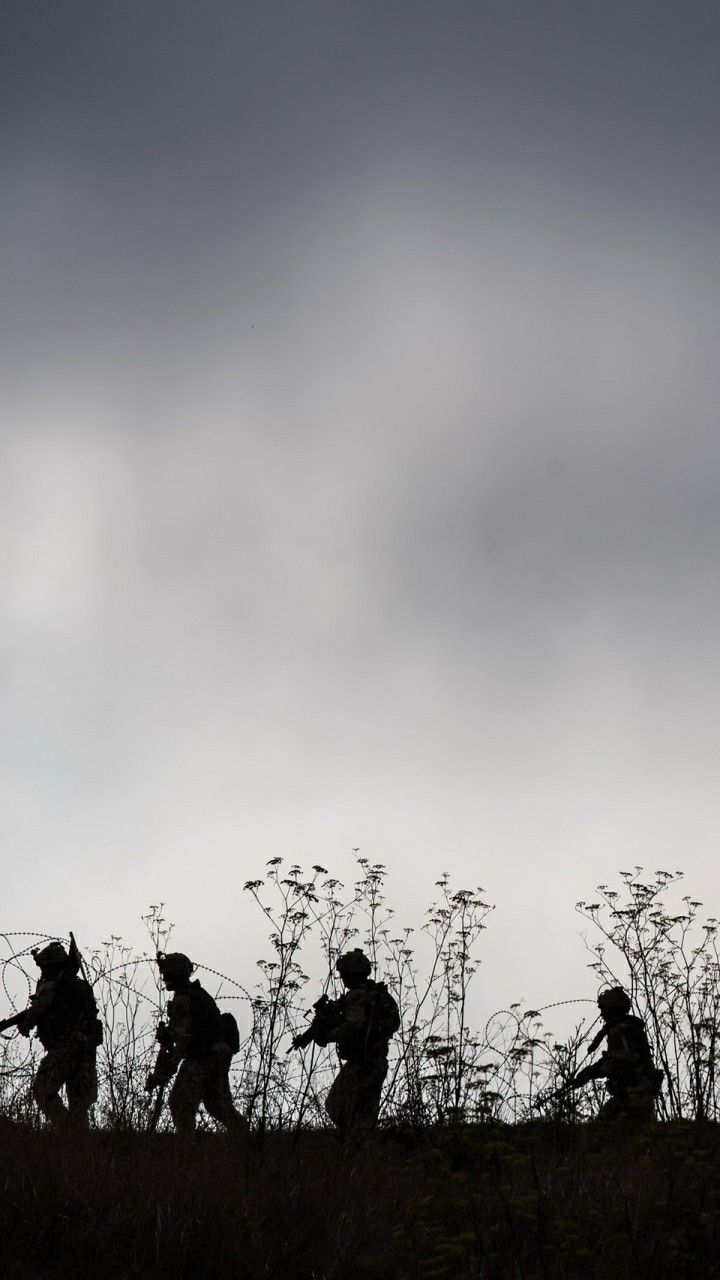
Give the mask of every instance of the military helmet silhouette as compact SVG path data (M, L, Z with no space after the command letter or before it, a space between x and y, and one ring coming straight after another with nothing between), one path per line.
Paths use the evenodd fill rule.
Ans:
M336 963L336 970L341 976L343 973L352 974L357 974L367 977L372 969L372 965L369 959L360 948L356 948L338 956Z
M163 978L183 980L189 979L193 972L195 967L192 961L183 953L163 953L157 952L157 963Z
M62 944L58 941L53 941L41 949L37 949L32 952L33 957L36 963L41 969L50 966L60 966L68 964L69 960L68 953Z
M631 1006L631 999L622 987L617 987L607 989L599 994L597 1002L601 1011L613 1011L628 1012Z

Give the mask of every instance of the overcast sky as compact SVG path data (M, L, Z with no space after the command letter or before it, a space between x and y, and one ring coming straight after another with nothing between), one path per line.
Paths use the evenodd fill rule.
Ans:
M718 61L720 10L716 3L363 0L50 0L0 2L1 93L0 755L3 927L140 939L139 915L149 902L167 901L182 949L248 981L262 936L241 888L274 855L352 875L351 848L387 865L399 918L415 924L443 868L458 886L483 885L497 909L484 940L482 1006L594 994L572 905L623 866L685 868L690 890L720 915L717 880L720 477Z

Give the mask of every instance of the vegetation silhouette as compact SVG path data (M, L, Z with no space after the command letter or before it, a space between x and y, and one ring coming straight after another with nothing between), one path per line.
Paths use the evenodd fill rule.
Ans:
M378 978L398 1002L402 1020L391 1040L380 1114L381 1126L500 1122L518 1124L537 1118L537 1100L550 1099L542 1114L571 1122L589 1119L602 1105L602 1084L593 1084L582 1094L568 1089L582 1067L583 1043L596 1017L592 991L578 1003L583 1015L571 1031L558 1038L543 1025L543 1011L517 1003L496 1013L478 1030L469 1023L469 995L480 961L478 945L493 909L481 890L454 889L444 874L418 933L410 926L398 927L386 897L386 869L357 856L357 879L347 888L318 865L306 876L300 867L272 859L263 878L246 881L245 890L265 916L269 930L269 954L258 961L258 977L251 987L199 963L197 968L214 1001L246 1027L229 1077L234 1104L255 1132L327 1126L324 1104L337 1063L336 1048L312 1043L304 1055L287 1053L294 1038L301 1037L319 980L323 994L335 999L341 994L335 967L337 956L361 943ZM660 872L647 877L639 867L620 874L619 888L599 887L596 898L575 907L592 932L585 934L590 969L600 986L625 987L648 1032L653 1055L665 1079L658 1107L660 1119L718 1119L717 1046L720 1033L720 969L716 918L702 919L700 903L686 894L677 902L681 873ZM94 1126L125 1131L147 1129L154 1108L144 1086L154 1067L156 1029L165 1016L167 995L155 956L169 952L172 927L160 903L143 916L150 947L139 955L113 935L85 955L85 972L92 985L105 1033L97 1058L98 1098L94 1108ZM13 1032L0 1037L0 1115L32 1124L37 1119L32 1090L40 1047ZM2 983L11 1017L26 1008L35 986L32 952L53 939L47 934L0 933ZM161 1131L170 1124L166 1108L158 1118Z
M114 935L83 957L105 1031L98 1053L98 1095L90 1133L64 1131L60 1141L42 1126L33 1092L40 1048L12 1028L0 1038L0 1129L8 1174L0 1211L0 1274L9 1277L187 1277L392 1278L471 1277L480 1280L564 1280L568 1277L670 1280L716 1276L720 1229L720 1146L715 1069L720 981L715 918L703 919L700 902L679 894L680 873L621 872L618 888L601 887L592 901L579 903L593 985L629 991L665 1081L655 1125L596 1122L605 1096L601 1079L575 1090L589 1034L599 1049L592 989L571 1032L559 1039L543 1026L543 1011L517 1003L473 1029L468 1016L482 935L492 912L482 890L455 890L443 875L421 929L399 928L385 895L386 869L357 858L357 879L347 889L318 865L308 874L275 858L245 889L269 923L269 943L255 982L247 985L198 964L203 983L220 1010L246 1026L229 1080L235 1107L250 1121L248 1134L213 1133L206 1114L197 1133L171 1133L171 1117L144 1090L156 1056L156 1028L167 1016L167 994L155 956L170 954L171 926L160 904L147 911L148 950L138 955ZM321 986L330 1003L341 998L335 967L338 955L362 949L399 1005L402 1019L390 1043L378 1130L360 1145L339 1143L323 1106L338 1064L333 1045L319 1045L306 1016ZM4 933L1 977L11 1018L27 1006L36 982L31 953L58 941L47 935ZM286 1052L295 1039L307 1041L303 1054Z

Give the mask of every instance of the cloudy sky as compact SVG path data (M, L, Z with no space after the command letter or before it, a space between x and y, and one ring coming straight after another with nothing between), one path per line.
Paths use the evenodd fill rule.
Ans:
M351 848L387 865L399 918L415 924L442 868L461 886L482 884L497 908L484 942L483 1005L524 997L534 1003L593 993L572 904L631 864L686 869L690 889L720 915L717 867L720 486L718 321L720 317L718 5L687 0L550 0L284 0L39 0L0 4L1 112L0 827L4 864L2 927L140 939L139 913L164 898L184 950L248 980L262 935L241 889L274 855L352 876Z

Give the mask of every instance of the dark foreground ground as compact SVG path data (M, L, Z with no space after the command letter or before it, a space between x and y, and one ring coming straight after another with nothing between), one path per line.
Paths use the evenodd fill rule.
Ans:
M0 1123L0 1275L4 1280L100 1277L104 1280L231 1278L235 1280L346 1280L463 1277L486 1280L596 1280L700 1280L720 1277L720 1130L717 1126L661 1125L643 1135L613 1135L597 1127L557 1128L540 1123L523 1129L495 1128L380 1136L358 1153L343 1153L330 1134L270 1135L239 1148L224 1137L207 1134L187 1145L170 1135L93 1134L65 1143L47 1133Z

